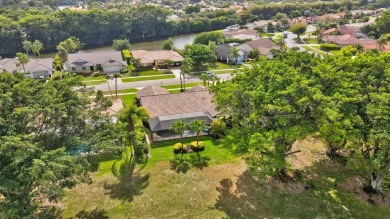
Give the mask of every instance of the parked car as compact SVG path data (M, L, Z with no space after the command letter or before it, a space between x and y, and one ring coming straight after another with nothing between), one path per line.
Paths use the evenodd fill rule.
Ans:
M287 38L288 37L287 33L283 33L283 38Z
M208 76L214 76L214 73L210 71L207 71L206 74Z

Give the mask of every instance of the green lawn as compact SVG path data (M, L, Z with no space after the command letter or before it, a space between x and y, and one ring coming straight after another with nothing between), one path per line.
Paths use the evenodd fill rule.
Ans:
M106 75L101 75L97 76L88 76L90 77L81 76L82 80L82 81L86 81L101 80L106 79Z
M210 64L210 70L215 70L230 69L238 68L241 66L239 65L235 65L230 63L228 64L229 63L216 62L215 65Z
M101 79L103 80L93 81L83 81L82 83L86 85L86 86L95 85L99 85L107 82L107 80L105 79Z
M303 39L306 43L311 44L318 44L318 40L315 38L305 38Z
M122 82L133 82L140 81L157 80L164 79L175 78L175 75L170 74L168 75L155 76L147 77L142 77L126 78L122 78Z
M134 94L128 94L130 95L125 95L119 96L122 100L125 105L127 105L133 103L135 101L136 95Z
M340 51L341 50L332 50L328 52L332 54L335 55L339 55ZM327 54L327 51L321 50L320 48L322 47L318 46L314 46L312 47L320 50Z
M118 94L121 93L134 93L138 91L138 89L134 88L129 88L131 89L119 90L118 89ZM110 94L110 91L103 91L104 94ZM112 93L115 94L115 89L112 89Z
M179 84L176 84L172 85L168 85L162 86L163 88L170 89L181 88L181 85ZM186 88L189 88L197 85L198 84L202 84L200 83L186 83Z
M165 71L159 71L151 69L140 69L136 70L132 73L123 74L122 77L128 77L141 76L145 76L162 75L167 75L163 72Z
M118 162L112 161L101 162L99 170L91 175L93 183L77 185L74 189L68 190L66 196L60 204L64 209L63 214L64 218L74 217L77 213L84 210L95 218L103 218L102 214L114 218L250 218L386 218L390 217L390 208L367 204L367 197L354 188L361 184L356 182L356 175L344 165L336 162L321 161L313 163L300 172L300 177L294 181L281 182L273 179L267 181L255 180L242 158L233 155L219 143L208 138L203 138L207 149L199 154L194 153L175 156L172 152L175 141L156 143L151 146L151 157L145 162L139 163L134 167L134 162L127 165L120 166ZM113 166L123 171L116 177L112 174ZM184 141L188 143L194 139L189 139Z

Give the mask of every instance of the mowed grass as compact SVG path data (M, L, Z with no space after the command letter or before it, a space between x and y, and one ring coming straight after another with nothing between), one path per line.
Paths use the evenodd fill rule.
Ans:
M134 102L136 98L136 94L131 94L127 95L123 95L119 96L122 100L125 105L128 105L134 103Z
M82 83L87 86L95 85L99 85L107 82L107 80L105 79L101 79L103 80L91 81L83 81Z
M160 75L164 75L164 71L159 71L152 69L140 69L136 70L132 73L123 74L122 78L123 77L127 77L142 76L147 76Z
M119 93L117 94L128 93L135 93L139 90L135 88L130 88L128 89L120 90L116 91ZM104 91L102 92L106 95L111 94L110 91ZM111 91L114 96L115 93L115 89L112 89Z
M318 44L318 40L315 38L305 38L303 39L306 43L311 44Z
M181 84L172 84L174 85L169 85L161 86L164 88L168 89L172 89L181 88ZM200 83L186 83L186 88L189 88L195 86L199 84L202 84Z
M196 153L175 156L172 152L172 145L178 141L170 141L153 144L151 148L151 156L147 162L138 165L135 169L129 168L125 174L118 178L113 176L111 170L115 161L101 162L98 171L92 174L93 184L81 184L68 191L66 196L61 204L64 210L63 214L64 218L74 217L80 211L92 212L95 208L111 218L237 218L376 218L389 218L390 210L388 206L378 207L358 199L356 192L350 181L356 179L356 175L345 166L336 162L316 161L307 166L302 170L300 179L283 183L277 180L264 181L255 179L242 158L237 157L224 148L220 143L208 138L201 138L206 144L206 151L199 153L199 158ZM304 145L297 145L297 147L310 147L311 143ZM317 143L316 151L323 151ZM187 139L186 144L195 139Z
M126 78L122 78L122 82L131 82L142 81L157 80L173 78L175 78L175 75L170 74L170 75L153 76L147 77L138 77Z
M215 70L230 69L239 68L240 66L241 65L237 65L230 63L217 62L214 64L210 64L210 70Z
M101 75L97 76L88 76L90 77L81 76L83 82L84 81L99 80L103 80L103 79L105 80L106 79L106 75Z

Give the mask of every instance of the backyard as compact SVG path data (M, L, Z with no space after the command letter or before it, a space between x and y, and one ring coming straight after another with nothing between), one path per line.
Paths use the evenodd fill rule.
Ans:
M234 155L223 147L221 143L206 137L201 139L206 143L206 150L198 154L194 153L175 156L172 152L173 145L179 141L170 141L153 144L151 148L151 157L147 160L134 166L132 162L121 175L116 177L112 173L114 160L101 163L98 171L92 174L93 184L80 184L68 192L61 205L64 210L63 214L64 218L73 217L82 210L85 215L106 215L112 218L336 218L385 218L390 215L390 209L367 204L365 200L361 201L365 196L356 191L358 177L341 164L318 160L318 153L323 150L322 143L314 143L318 148L313 149L316 160L307 164L308 152L303 152L301 158L293 158L299 161L305 161L297 181L281 182L273 179L265 181L257 180L251 174L242 158ZM312 142L301 142L295 147L306 148L312 146ZM187 144L195 139L186 139Z

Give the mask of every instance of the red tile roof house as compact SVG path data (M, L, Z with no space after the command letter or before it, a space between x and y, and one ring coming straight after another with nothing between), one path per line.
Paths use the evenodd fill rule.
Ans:
M137 98L141 106L147 110L150 116L148 121L151 132L151 140L155 142L159 141L179 138L180 136L170 130L172 123L178 120L182 120L188 123L194 120L204 120L206 125L210 125L213 120L221 113L216 110L216 106L213 102L213 97L206 88L201 85L198 85L184 92L172 94L170 94L167 89L156 86L150 85L136 92ZM195 133L186 132L184 137L190 137L195 136Z
M168 59L173 61L173 66L181 66L182 63L184 59L180 54L175 51L165 50L152 51L138 50L133 50L132 52L131 50L132 57L135 59L140 59L140 63L135 67L145 67L162 66L166 66L165 60L169 60Z
M372 39L368 38L362 39L358 39L348 34L344 34L346 35L327 35L323 37L323 41L327 43L333 43L337 44L340 48L350 45L359 45L357 44L366 45L376 45L376 41Z
M259 39L259 33L255 30L246 29L242 29L237 31L232 31L224 32L224 35L229 39L231 38L243 40L252 40Z

